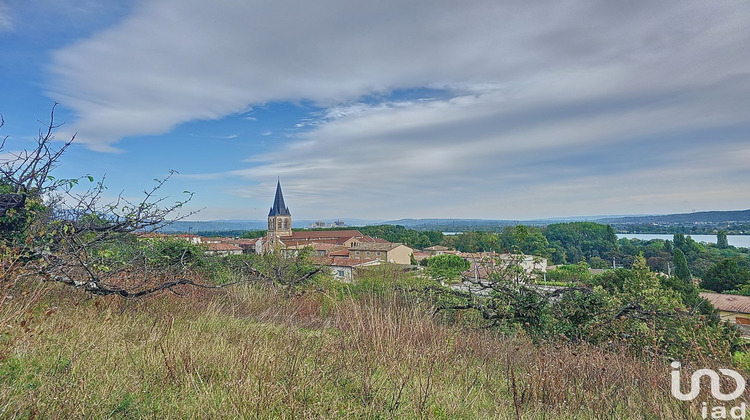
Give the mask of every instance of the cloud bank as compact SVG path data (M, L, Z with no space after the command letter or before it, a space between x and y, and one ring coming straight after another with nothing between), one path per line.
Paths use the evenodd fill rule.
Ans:
M746 159L749 153L750 56L741 53L750 43L748 2L637 1L621 3L574 0L547 3L424 1L213 2L190 0L156 0L142 3L119 24L53 54L49 94L77 113L78 138L96 150L113 150L123 137L166 133L178 124L199 119L217 119L269 102L310 101L327 111L290 143L262 156L250 156L248 169L225 174L256 180L284 178L287 190L298 190L298 206L317 215L343 196L351 197L350 211L363 216L360 202L369 202L371 214L395 216L394 202L409 197L403 205L423 216L467 215L484 217L589 213L636 210L648 204L655 210L677 211L711 199L718 207L745 208L750 197ZM401 99L398 94L421 90L434 93L418 99ZM232 193L264 199L258 189L237 188ZM539 203L556 201L556 210L545 211Z

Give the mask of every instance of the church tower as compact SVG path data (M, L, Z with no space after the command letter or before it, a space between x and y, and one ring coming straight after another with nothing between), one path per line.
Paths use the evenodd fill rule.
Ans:
M291 215L288 208L285 205L280 182L278 181L273 205L270 210L268 217L268 230L267 235L268 243L274 245L278 244L279 238L292 235L292 226Z

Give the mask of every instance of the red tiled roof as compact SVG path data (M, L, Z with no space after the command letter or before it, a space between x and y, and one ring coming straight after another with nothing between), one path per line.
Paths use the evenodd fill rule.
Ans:
M724 294L702 292L698 294L709 301L717 309L721 311L739 313L750 314L750 297L745 296Z
M302 240L296 240L288 239L286 238L281 238L284 245L289 248L302 248L308 246L314 247L317 244L328 244L336 246L338 244L336 240L322 240L318 241Z
M436 245L434 246L432 246L425 248L424 247L424 251L445 251L450 249L444 246Z
M164 238L168 237L168 235L160 233L152 232L140 232L136 235L140 238Z
M293 232L291 236L280 237L282 241L286 242L287 239L292 240L315 240L336 239L344 237L348 238L355 237L361 237L366 236L356 230L333 230L327 231L309 231Z
M258 239L233 238L218 238L220 242L225 243L240 245L244 244L249 245L255 244L256 243Z
M351 250L379 251L389 251L399 246L404 245L400 243L395 243L385 242L386 243L379 242L374 242L372 243L361 243L356 246L351 247Z
M328 254L330 256L343 257L347 257L351 254L350 253L349 249L345 248L340 248L342 249L333 250L329 251Z
M342 257L319 257L313 259L317 264L329 266L348 267L354 267L365 264L370 263L377 260L371 259L358 259Z
M242 248L238 246L232 244L222 243L208 243L207 246L209 251L242 251Z

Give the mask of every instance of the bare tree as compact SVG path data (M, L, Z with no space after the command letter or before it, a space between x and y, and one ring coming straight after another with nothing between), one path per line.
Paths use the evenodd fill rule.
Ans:
M82 289L93 294L135 298L184 285L208 288L219 288L247 281L259 281L283 287L290 293L321 270L303 257L285 258L280 254L264 256L257 262L257 268L244 259L234 281L216 285L199 272L200 264L206 264L203 248L187 241L161 238L155 241L153 233L167 224L195 213L182 211L184 205L192 199L193 194L186 190L181 198L171 201L161 193L165 184L177 172L171 171L164 179L157 179L152 187L143 191L140 199L134 201L120 193L113 199L106 199L104 180L97 182L89 175L71 179L58 179L51 174L74 139L54 145L56 103L47 122L43 122L33 149L16 152L6 152L7 136L0 144L0 151L9 157L0 163L0 270L4 280L21 276L32 276ZM94 184L89 188L81 188L87 180ZM5 124L0 114L0 128Z
M40 129L36 141L36 146L32 151L25 150L20 152L6 151L7 135L0 143L0 152L5 152L8 156L0 166L0 176L3 189L0 195L0 216L4 216L12 209L19 209L24 207L29 197L38 197L59 189L67 182L73 182L73 180L55 180L48 175L56 166L60 158L75 138L72 138L55 149L50 143L54 139L53 130L59 127L54 124L54 118L55 104L52 109L49 122L44 129ZM5 121L0 114L0 127L4 126Z
M0 152L8 156L0 165L0 246L13 252L14 258L4 258L3 273L7 280L11 275L8 261L15 263L22 260L24 276L41 276L44 280L64 283L99 295L118 295L124 297L138 297L186 284L203 287L218 287L200 284L189 273L183 259L169 267L163 265L155 267L148 261L147 246L134 246L118 255L119 259L110 257L120 248L137 240L136 233L157 229L170 222L194 214L179 212L192 197L192 193L186 191L183 197L170 202L168 198L160 195L164 185L176 172L172 170L166 178L156 180L154 187L144 191L140 200L128 199L121 192L114 200L106 200L104 194L106 188L103 180L82 192L76 192L81 181L95 182L89 175L74 179L57 179L51 174L74 139L55 144L55 103L48 122L43 123L32 149L19 152L7 151L7 136L0 142ZM5 124L0 115L0 128Z

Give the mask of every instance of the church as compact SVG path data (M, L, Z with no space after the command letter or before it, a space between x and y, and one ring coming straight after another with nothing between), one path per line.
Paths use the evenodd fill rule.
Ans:
M360 265L364 263L381 262L389 262L397 264L410 264L413 250L404 244L394 243L378 238L374 238L352 229L346 230L330 230L294 232L292 228L292 218L290 210L285 203L280 181L277 181L276 194L268 215L268 230L262 249L266 252L274 252L278 251L291 254L305 247L313 247L316 257L327 258L331 264L336 263L340 265Z

